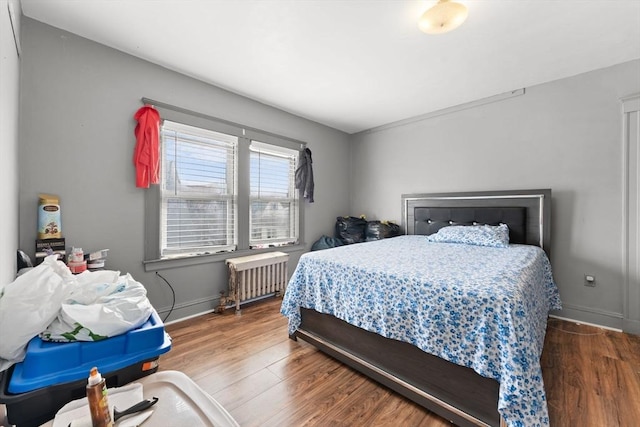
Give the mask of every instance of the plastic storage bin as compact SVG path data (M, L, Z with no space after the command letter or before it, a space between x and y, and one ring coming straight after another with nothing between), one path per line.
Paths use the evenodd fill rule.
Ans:
M171 341L159 316L153 311L148 321L140 327L121 335L96 342L55 343L42 341L38 336L30 341L24 361L15 365L3 374L0 380L0 402L6 405L8 421L20 427L37 426L53 417L62 406L70 401L84 396L87 377L91 368L96 365L106 379L108 387L118 387L157 371L159 356L171 349Z
M161 371L143 378L135 382L142 385L144 399L150 399L157 396L158 402L152 408L153 413L144 422L143 427L193 426L240 427L228 411L185 374L177 371ZM71 421L88 415L86 399L71 403L58 414L55 421L57 425L67 426ZM54 425L54 420L45 423L43 427L50 427Z

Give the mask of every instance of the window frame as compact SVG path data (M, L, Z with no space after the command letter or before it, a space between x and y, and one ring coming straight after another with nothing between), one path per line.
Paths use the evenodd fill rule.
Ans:
M237 201L236 234L237 244L236 251L205 254L162 257L160 253L160 229L161 225L160 210L160 185L153 185L145 191L144 203L145 218L144 267L146 272L213 262L219 262L231 257L248 255L271 251L275 248L250 248L250 230L249 226L250 206L250 145L252 140L285 148L300 152L307 146L304 142L224 120L196 112L143 98L144 103L152 104L160 113L161 119L238 137L237 156ZM298 192L297 202L298 224L298 243L275 247L276 250L288 252L303 250L305 246L304 229L304 200Z
M254 153L263 153L267 156L293 160L293 164L289 164L289 173L287 185L287 196L273 196L267 197L260 195L253 195L251 190L249 196L250 211L249 224L249 246L251 250L255 249L269 247L278 247L289 246L298 242L299 238L299 192L295 187L295 172L300 154L299 150L294 150L277 145L264 143L263 141L250 140L250 160ZM253 203L269 202L284 203L289 205L289 209L294 212L293 217L289 216L290 222L288 225L289 231L288 236L274 239L253 239L251 234L254 232ZM249 182L253 185L251 177Z
M237 202L237 155L239 140L236 136L171 121L163 118L161 125L160 138L160 157L161 167L160 198L159 207L160 213L159 242L161 259L192 256L202 253L210 253L231 252L237 250L237 216L236 212ZM225 161L226 185L225 195L217 195L207 191L178 191L175 182L173 191L164 187L166 170L165 157L166 150L164 132L165 122L169 122L167 126L169 132L181 133L200 139L215 141L212 150L224 150ZM217 246L204 246L188 248L170 248L168 243L169 235L168 225L163 227L167 223L168 209L167 201L172 199L190 202L197 200L212 202L223 202L226 206L227 214L232 216L231 221L227 220L225 224L226 233L231 233L225 244ZM206 150L210 143L187 138L180 141L185 144L183 148L185 152L189 152L189 146L193 148L198 145ZM175 139L174 144L179 143Z

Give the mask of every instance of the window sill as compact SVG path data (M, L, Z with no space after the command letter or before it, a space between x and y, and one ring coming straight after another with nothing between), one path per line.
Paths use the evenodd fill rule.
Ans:
M231 252L226 252L214 254L207 254L191 256L177 257L163 259L145 260L143 262L145 272L150 272L202 264L221 262L227 259L232 258L268 252L278 251L287 253L294 252L301 252L305 250L305 244L296 244L298 245L284 246L271 248L257 249L250 249L238 250Z

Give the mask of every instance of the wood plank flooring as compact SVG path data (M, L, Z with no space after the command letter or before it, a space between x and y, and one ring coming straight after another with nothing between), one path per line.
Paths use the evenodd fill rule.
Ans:
M233 309L224 314L209 314L166 326L173 341L172 351L160 357L160 370L182 370L226 408L242 427L259 426L418 426L441 427L451 425L448 421L431 413L327 356L301 340L294 342L287 337L287 319L279 313L281 299L271 299L243 308L242 316L235 316ZM573 427L577 426L630 427L640 425L640 337L550 318L546 338L545 348L541 360L552 427Z

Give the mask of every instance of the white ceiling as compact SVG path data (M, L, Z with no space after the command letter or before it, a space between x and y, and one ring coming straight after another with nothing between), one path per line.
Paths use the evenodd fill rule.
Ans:
M24 15L275 107L347 132L352 133L487 97L635 59L640 58L640 0L458 0L469 8L469 18L458 30L442 35L425 35L417 29L417 18L436 1L240 0L21 0Z

